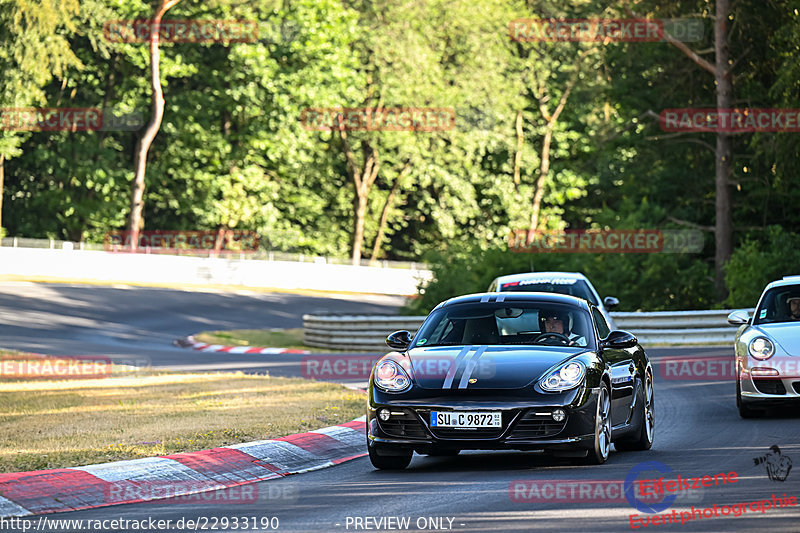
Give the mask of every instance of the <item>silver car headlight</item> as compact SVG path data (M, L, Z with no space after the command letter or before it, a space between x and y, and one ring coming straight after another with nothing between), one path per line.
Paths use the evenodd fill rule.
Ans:
M748 351L751 356L759 360L765 360L770 358L774 353L774 345L767 337L759 336L752 339L748 344Z
M408 375L402 367L394 361L390 360L386 360L378 363L375 369L374 376L374 384L385 391L394 392L400 392L410 387L411 381Z
M579 361L570 361L550 373L540 381L540 386L543 390L552 392L569 390L577 386L583 381L586 371L585 365Z

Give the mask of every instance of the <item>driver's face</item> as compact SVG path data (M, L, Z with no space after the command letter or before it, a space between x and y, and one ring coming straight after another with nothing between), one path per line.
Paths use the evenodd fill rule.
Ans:
M791 312L792 318L796 319L800 319L800 299L794 299L790 301L790 310Z
M546 333L555 333L564 334L563 321L556 317L545 317L544 327Z

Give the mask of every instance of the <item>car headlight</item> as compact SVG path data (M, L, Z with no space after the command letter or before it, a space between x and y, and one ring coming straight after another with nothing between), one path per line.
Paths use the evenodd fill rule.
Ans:
M765 360L770 358L774 353L774 345L767 337L759 336L751 340L748 344L748 351L751 356L759 360Z
M375 385L384 390L392 392L398 392L406 389L411 385L411 381L408 375L399 364L391 360L387 360L378 363L375 369L374 378Z
M553 371L540 381L540 387L546 391L564 391L575 387L581 383L585 375L585 365L579 361L572 361L565 364Z

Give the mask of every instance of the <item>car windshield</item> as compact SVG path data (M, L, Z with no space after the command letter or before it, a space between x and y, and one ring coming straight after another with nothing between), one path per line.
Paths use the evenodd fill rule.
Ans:
M759 306L754 315L753 324L763 324L785 322L792 322L797 321L800 325L800 284L796 285L789 285L777 287L769 290L762 299Z
M595 296L585 280L571 278L541 278L502 283L498 290L502 292L549 292L570 295L584 299L595 305L600 305Z
M447 306L432 312L415 337L413 347L453 345L539 345L583 348L595 346L594 331L587 311L574 306L544 302L519 302L497 303L482 302Z

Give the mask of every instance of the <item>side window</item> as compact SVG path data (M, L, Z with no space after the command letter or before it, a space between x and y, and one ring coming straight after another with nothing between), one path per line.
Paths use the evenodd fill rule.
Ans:
M603 315L597 308L593 306L592 309L592 314L600 339L606 338L610 332L610 329Z
M487 292L496 292L497 290L497 282L496 280L492 281L492 282L487 290Z

